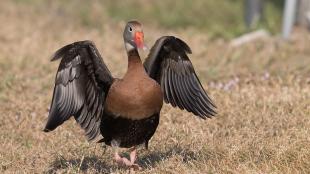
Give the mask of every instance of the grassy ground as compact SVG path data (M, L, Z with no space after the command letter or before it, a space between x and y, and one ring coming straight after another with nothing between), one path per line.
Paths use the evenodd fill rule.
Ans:
M275 37L262 40L237 48L231 48L228 40L216 39L210 41L210 35L202 31L189 28L176 30L159 27L146 21L144 27L146 43L151 46L158 37L167 34L172 34L181 37L192 47L193 53L191 59L204 85L217 105L219 114L215 118L204 121L184 111L174 109L167 105L163 109L159 127L151 142L149 151L140 150L139 163L143 168L142 173L310 173L310 163L310 65L310 34L298 28L290 42L284 42ZM3 21L0 32L0 173L129 173L125 169L117 167L111 160L112 154L111 148L105 148L98 144L89 144L84 137L82 131L72 119L53 132L47 134L42 132L47 116L51 98L55 74L58 62L49 63L49 56L57 49L65 44L78 40L90 39L95 42L114 76L120 77L125 73L126 60L121 33L125 23L103 17L105 26L92 27L83 25L78 21L70 21L75 15L64 10L50 1L50 8L33 8L23 2L0 1L0 21Z
M165 0L165 2L159 1L150 1L138 0L134 1L96 0L83 1L83 0L50 1L32 0L13 0L18 5L27 6L45 13L52 13L57 16L72 20L82 25L102 31L102 25L105 25L107 21L121 21L135 19L143 20L145 24L167 29L178 29L193 28L208 33L209 37L214 38L222 37L227 38L235 37L248 30L244 24L244 0L239 0L221 1L215 2L211 0L196 0L192 1L184 0ZM263 27L274 33L279 32L282 19L281 15L284 2L283 0L264 0L264 14L261 21L253 29Z

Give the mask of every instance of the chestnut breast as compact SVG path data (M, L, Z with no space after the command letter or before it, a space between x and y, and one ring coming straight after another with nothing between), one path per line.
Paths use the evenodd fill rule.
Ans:
M151 116L155 113L159 113L163 104L163 95L159 84L148 76L145 72L136 72L127 73L123 79L119 79L115 80L110 89L105 103L105 109L109 112L113 114L118 117L118 116L135 120L146 118Z

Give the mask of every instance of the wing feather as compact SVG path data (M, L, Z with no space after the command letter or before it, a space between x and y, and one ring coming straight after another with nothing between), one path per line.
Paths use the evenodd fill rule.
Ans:
M192 105L191 103L193 103L189 100L189 96L188 95L184 95L186 94L186 90L185 90L183 82L182 77L181 75L177 75L176 78L177 78L176 82L178 83L179 90L184 101L186 111L187 110L191 110L189 109L193 106Z
M55 85L53 97L47 123L44 130L47 132L53 130L71 117L72 115L84 130L88 140L94 140L99 134L101 118L103 113L105 97L113 81L113 77L103 61L99 53L94 44L90 41L79 41L65 46L57 51L53 56L52 61L59 59L61 59L57 74L56 73Z
M172 78L172 73L170 68L167 68L167 79L169 88L168 89L171 95L171 100L172 100L174 105L176 106L177 104L178 99L177 98L174 90L173 89L174 85L173 87ZM182 107L182 106L183 105L179 106Z
M152 48L150 53L144 63L144 66L150 77L157 81L161 86L164 96L165 102L170 103L174 107L178 107L181 109L185 109L190 112L204 119L207 117L209 118L216 114L215 108L217 108L210 98L207 93L203 88L196 74L193 66L190 60L187 55L187 53L191 53L191 49L189 47L185 42L180 39L176 38L172 36L164 36L157 40L155 44Z
M173 83L173 89L171 89L175 94L178 102L179 100L180 104L180 109L182 109L182 111L185 107L185 103L182 96L180 89L179 91L179 86L177 84L177 79L176 74L172 71L174 70L170 70L171 76L170 75L171 80Z

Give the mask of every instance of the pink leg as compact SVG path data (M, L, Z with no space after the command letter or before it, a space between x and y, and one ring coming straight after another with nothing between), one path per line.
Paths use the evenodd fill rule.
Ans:
M137 163L136 165L135 161L137 158L137 151L136 147L134 147L132 152L130 154L130 161L134 170L141 170L141 168Z
M122 157L119 155L117 150L116 149L115 155L114 157L116 162L120 165L124 165L129 167L134 170L139 170L142 168L139 165L134 163L137 157L137 151L135 147L134 147L132 152L130 154L130 160L126 159L128 158Z
M132 152L130 154L130 160L132 164L133 162L133 165L137 157L137 151L135 147Z
M131 161L130 161L126 158L125 157L121 157L118 153L119 152L115 152L115 157L114 155L115 159L115 160L118 164L122 165L131 166L132 165Z

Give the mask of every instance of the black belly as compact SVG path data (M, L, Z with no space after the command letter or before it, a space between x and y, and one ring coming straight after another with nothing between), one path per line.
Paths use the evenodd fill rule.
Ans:
M149 140L153 135L159 123L159 113L155 114L150 117L144 119L138 120L133 120L125 118L120 117L116 117L111 114L108 114L106 112L102 118L100 129L103 136L104 137L103 142L108 145L111 145L111 141L114 140L118 142L119 147L128 148L144 143L146 143L146 147Z

